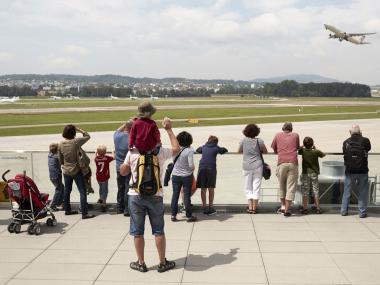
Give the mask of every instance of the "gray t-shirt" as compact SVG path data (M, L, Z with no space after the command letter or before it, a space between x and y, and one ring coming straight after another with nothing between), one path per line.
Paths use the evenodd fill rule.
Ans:
M191 175L193 172L194 164L193 157L194 153L194 149L192 148L185 148L180 154L180 155L175 164L172 173L172 175L185 177ZM183 147L181 147L182 151ZM174 161L175 157L173 157Z
M240 142L239 147L239 151L243 152L243 170L254 170L258 168L262 167L263 163L259 152L259 148L260 148L261 152L265 149L265 145L263 140L259 138L254 138L254 139L246 137ZM259 143L259 147L258 146Z

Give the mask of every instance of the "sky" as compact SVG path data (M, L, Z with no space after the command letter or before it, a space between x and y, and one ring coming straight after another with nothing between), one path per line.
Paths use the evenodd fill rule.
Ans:
M260 77L267 77L306 73L331 77L339 80L370 84L380 84L380 33L367 38L371 45L357 45L328 38L329 32L325 30L323 24L330 24L350 33L380 32L380 1L374 0L315 0L176 0L0 0L0 74L15 74L32 73L45 74L56 73L89 75L100 74L114 74L138 77L183 77L197 79L222 79L249 80Z

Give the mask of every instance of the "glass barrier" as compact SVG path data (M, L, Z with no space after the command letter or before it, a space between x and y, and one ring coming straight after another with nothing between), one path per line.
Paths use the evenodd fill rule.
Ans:
M48 193L52 197L54 192L54 188L49 179L47 160L48 152L38 151L32 152L0 152L0 175L8 169L11 171L6 175L7 179L13 178L18 173L26 172L26 175L32 178L41 192ZM242 154L230 153L217 156L217 184L215 192L215 204L246 204L245 193L243 189L244 181L242 174ZM321 203L326 204L333 204L340 203L340 197L343 190L344 173L343 158L341 154L329 154L320 160L321 175L319 176ZM272 172L271 179L262 181L261 196L261 202L279 202L278 191L279 186L276 175L276 166L277 156L273 154L264 155L265 162L271 166ZM369 158L370 194L370 198L371 204L380 204L380 188L379 184L380 164L380 154L370 154ZM117 190L115 163L111 162L111 177L109 181L109 192L108 203L115 203ZM93 173L92 181L92 185L95 190L95 194L89 194L88 200L91 204L98 200L98 187L95 176ZM170 203L171 195L171 185L164 188L165 192L164 203ZM72 202L79 202L79 194L74 185L71 197ZM197 204L201 203L199 188L192 198L192 203ZM90 167L95 171L94 158L94 153L88 153L91 159L91 163ZM301 191L297 191L295 203L300 203L302 199ZM201 155L196 154L194 157L196 165L196 171ZM354 193L352 200L354 203L356 198ZM300 156L298 161L302 162Z

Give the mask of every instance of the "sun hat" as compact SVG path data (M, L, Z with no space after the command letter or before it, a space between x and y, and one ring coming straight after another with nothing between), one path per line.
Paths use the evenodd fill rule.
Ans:
M156 111L156 108L149 102L142 102L138 107L138 112L137 116L140 118L148 118L152 116Z

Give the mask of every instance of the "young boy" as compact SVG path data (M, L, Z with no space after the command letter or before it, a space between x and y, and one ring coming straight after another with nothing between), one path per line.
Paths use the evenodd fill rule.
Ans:
M110 177L110 173L109 166L110 162L114 160L113 156L106 155L107 150L106 146L102 145L99 145L97 149L96 155L94 161L95 159L96 171L96 178L98 182L99 186L99 198L98 203L102 204L101 205L101 211L104 212L106 211L106 201L108 194L108 181Z
M145 154L154 151L157 147L161 145L160 134L157 125L155 121L151 119L152 115L156 112L156 108L152 106L152 104L148 102L142 102L138 107L138 113L137 118L134 122L131 128L129 138L129 147L130 151L133 147L137 148L140 154Z
M319 165L318 158L321 157L321 158L325 156L323 152L315 148L313 140L311 137L305 137L303 141L303 147L299 149L299 154L302 155L302 173L301 178L303 194L303 207L302 214L308 214L308 202L310 190L312 191L314 197L314 201L316 208L316 213L321 215L321 210L319 200L319 185L318 181L319 169Z
M49 145L48 163L49 173L49 177L52 183L55 187L55 192L50 206L53 211L59 211L58 206L61 206L63 204L64 194L64 186L62 182L62 172L61 167L58 156L58 145L57 143L53 143Z
M216 178L217 174L216 165L216 158L217 154L223 154L229 151L226 148L218 146L218 138L215 136L210 136L206 144L198 148L195 152L203 154L200 161L197 178L197 188L201 188L201 196L203 207L203 214L207 215L211 215L216 214L216 210L213 207L214 194L214 190L216 185ZM206 192L208 188L209 194L209 204L206 208Z

